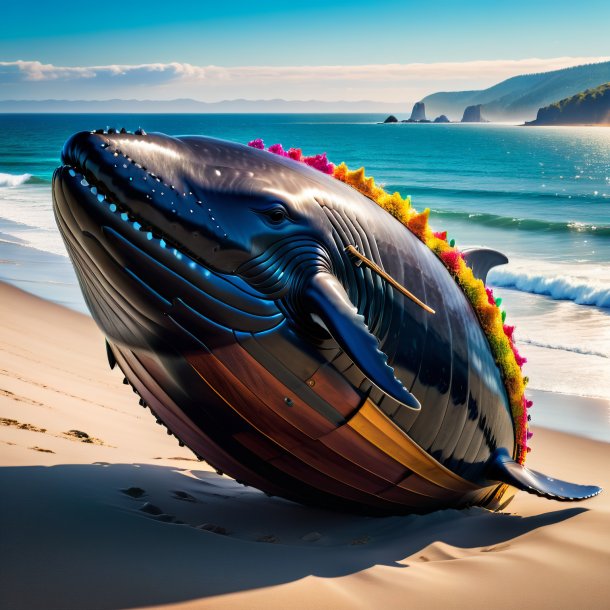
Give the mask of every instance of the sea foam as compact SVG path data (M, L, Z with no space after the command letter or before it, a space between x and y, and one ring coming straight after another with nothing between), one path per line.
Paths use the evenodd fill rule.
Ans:
M524 292L548 296L556 300L569 300L581 305L588 305L606 308L610 308L610 287L605 283L591 279L557 275L549 276L521 271L500 268L493 270L490 274L490 282L492 286L511 288Z
M569 352L589 356L596 356L601 358L610 359L610 354L577 346L562 345L524 338L520 338L519 343L550 349Z
M32 175L28 173L17 175L10 174L6 173L0 173L0 187L14 187L23 184L27 183L32 177Z

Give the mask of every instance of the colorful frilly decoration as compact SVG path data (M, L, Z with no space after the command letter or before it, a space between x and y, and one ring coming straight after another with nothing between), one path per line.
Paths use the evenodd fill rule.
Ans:
M319 154L311 156L303 156L301 149L291 148L287 151L284 150L282 144L273 144L267 150L271 153L297 161L302 162L328 175L333 175L335 168L334 164L330 163L327 158L326 153ZM248 142L248 146L259 149L265 150L263 141L259 138Z
M376 185L373 177L365 177L364 167L350 172L345 163L335 165L327 160L326 153L307 157L303 156L301 150L292 148L285 152L281 144L269 146L268 151L309 165L347 184L372 200L395 217L438 256L471 303L489 343L493 356L501 374L508 398L514 423L516 444L515 460L523 464L530 449L527 444L532 435L528 428L529 418L527 412L533 402L525 397L525 389L528 379L522 374L522 367L526 360L516 348L514 336L515 327L505 324L506 312L500 309L502 300L494 297L492 289L485 286L482 280L476 278L452 239L448 239L447 232L432 232L428 222L430 212L428 208L419 213L413 208L409 197L404 198L397 192L391 194ZM262 139L255 139L247 144L252 147L265 150Z

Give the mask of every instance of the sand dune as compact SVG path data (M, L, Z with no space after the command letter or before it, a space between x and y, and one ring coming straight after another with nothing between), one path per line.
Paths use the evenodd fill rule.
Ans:
M607 492L582 504L563 504L520 493L504 514L479 509L441 511L425 516L374 518L326 512L268 496L214 473L156 424L150 412L138 406L138 398L106 364L103 339L89 318L0 284L0 558L0 607L20 609L219 608L511 608L524 605L546 608L607 608L610 597L610 497ZM610 445L539 428L528 465L566 479L610 487Z

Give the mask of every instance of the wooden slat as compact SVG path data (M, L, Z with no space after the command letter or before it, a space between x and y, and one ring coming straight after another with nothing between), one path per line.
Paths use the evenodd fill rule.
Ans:
M221 399L241 417L260 432L286 449L299 445L307 438L305 434L282 418L277 416L267 405L209 352L202 351L197 354L187 354L186 359L197 373Z
M363 395L359 392L330 364L326 364L318 369L307 381L307 385L317 394L336 409L343 417L348 417L359 407L363 400Z
M224 365L228 370L269 407L274 412L281 418L311 438L316 439L335 429L335 425L313 409L297 395L278 380L242 347L237 343L230 343L213 350L214 357ZM286 404L285 398L290 399L292 407Z
M345 424L318 440L337 453L386 480L388 484L396 484L403 480L410 471L389 456L379 448L372 444L357 432Z
M425 479L439 486L456 492L465 493L480 489L480 487L460 477L449 470L429 455L401 430L382 412L368 399L363 406L353 418L347 424L394 459Z

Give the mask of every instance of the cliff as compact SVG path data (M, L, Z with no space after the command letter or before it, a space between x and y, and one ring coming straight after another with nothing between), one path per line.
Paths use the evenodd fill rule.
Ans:
M595 124L610 124L610 81L594 89L589 89L580 93L539 109L536 120L525 124L529 125L562 125Z
M458 119L465 106L482 104L485 117L491 120L533 120L539 108L610 81L610 61L584 65L542 73L521 75L507 79L487 89L481 90L449 92L438 92L425 97L422 101L432 116L444 114L453 119Z

